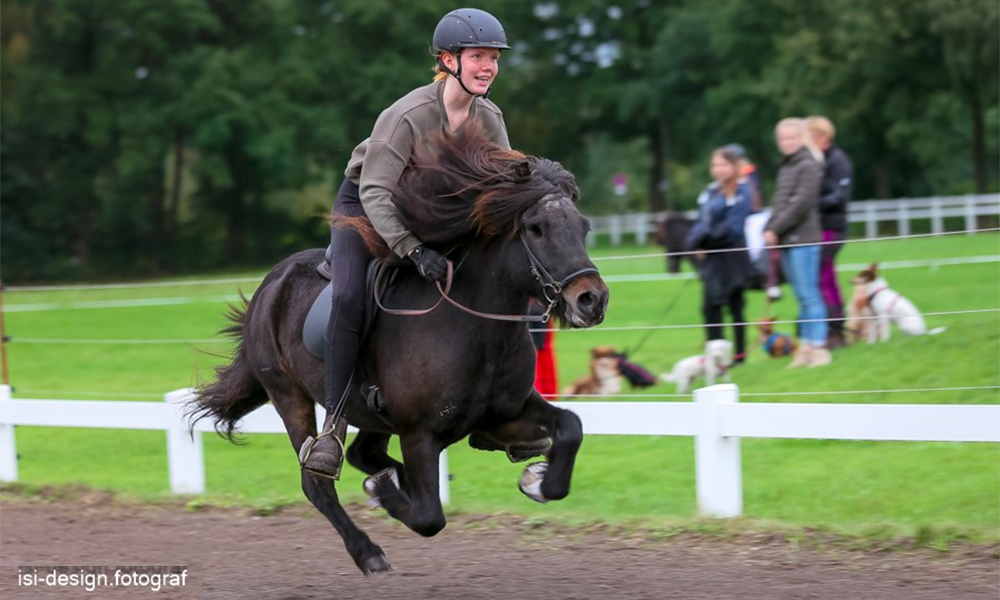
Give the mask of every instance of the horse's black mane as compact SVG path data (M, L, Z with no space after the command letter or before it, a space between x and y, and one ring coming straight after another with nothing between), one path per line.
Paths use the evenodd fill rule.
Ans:
M579 190L572 174L556 162L505 149L487 139L479 126L471 122L454 135L439 134L416 147L411 164L402 177L394 194L393 199L404 225L422 241L433 246L449 246L506 235L513 235L517 230L521 213L549 194L557 194L578 201Z

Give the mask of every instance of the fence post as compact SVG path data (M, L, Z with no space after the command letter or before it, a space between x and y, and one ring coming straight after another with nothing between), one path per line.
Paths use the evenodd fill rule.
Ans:
M648 235L648 215L645 213L634 213L633 218L634 222L636 245L644 245L647 243Z
M965 228L967 232L967 235L974 235L977 228L977 224L975 198L973 195L966 195L965 198L964 208L965 216Z
M865 206L866 208L866 238L875 238L878 234L877 216L874 201L868 201Z
M442 505L450 505L450 477L448 468L447 449L440 451L439 458L439 497Z
M911 232L909 212L909 202L907 198L902 198L897 203L898 235L905 236L909 236Z
M722 409L725 405L738 402L738 387L733 384L721 384L695 390L694 401L705 408L704 418L700 433L695 436L696 474L697 500L700 513L705 516L727 518L741 516L743 507L740 441L738 437L724 437L720 435Z
M165 394L165 402L171 404L175 409L173 418L166 431L167 440L168 462L171 492L177 494L197 494L204 493L205 489L204 457L203 453L202 436L199 432L189 433L184 418L185 403L194 396L191 389L179 389Z
M17 456L15 438L15 426L11 423L0 423L0 481L11 482L17 481L18 477ZM11 394L12 391L10 385L0 385L0 411L5 410L3 404L12 401Z
M622 224L620 215L612 215L608 217L608 221L611 245L614 246L620 246L622 242Z
M931 200L931 213L932 233L939 236L944 230L942 207L942 203L941 199L937 197L933 197Z

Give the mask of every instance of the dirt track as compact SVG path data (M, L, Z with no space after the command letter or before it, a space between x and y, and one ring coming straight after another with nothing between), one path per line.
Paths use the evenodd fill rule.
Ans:
M830 598L894 600L995 599L1000 597L1000 567L993 547L943 556L927 551L865 552L804 550L780 537L731 540L687 534L657 541L639 534L622 537L597 530L584 532L546 526L530 528L513 519L460 517L436 538L424 540L378 513L355 507L351 515L385 551L395 570L366 581L351 563L335 531L321 518L303 510L271 517L256 517L239 510L186 511L180 507L136 507L113 502L29 502L18 500L0 506L0 595L4 598L188 598L288 600L322 598L361 598L426 600L531 598L568 599L783 599ZM185 586L153 592L143 588L103 588L89 595L81 588L19 587L18 568L30 565L186 565L190 571Z

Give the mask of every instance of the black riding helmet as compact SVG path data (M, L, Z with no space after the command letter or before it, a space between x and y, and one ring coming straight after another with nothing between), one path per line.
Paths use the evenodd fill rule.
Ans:
M485 48L510 49L505 32L500 22L490 13L475 8L464 8L452 11L442 18L435 29L432 44L434 53L439 56L442 51L454 53L458 59L458 69L454 72L447 68L438 57L438 65L443 71L455 77L464 90L474 96L464 85L461 80L461 65L460 54L463 48Z

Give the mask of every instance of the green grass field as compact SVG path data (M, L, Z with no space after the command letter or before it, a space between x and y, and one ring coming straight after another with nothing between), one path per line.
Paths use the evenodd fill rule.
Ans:
M816 527L847 533L995 541L1000 539L1000 449L994 444L857 442L755 439L742 441L746 521L766 527ZM231 346L228 342L185 344L42 344L38 339L209 339L224 323L225 299L253 291L254 284L189 285L180 282L166 287L7 293L5 299L11 380L18 398L115 399L156 400L169 390L189 386L208 376ZM652 527L695 522L694 444L692 438L589 436L583 445L569 499L543 506L532 504L516 490L520 468L496 453L476 453L460 443L449 450L453 512L512 512L532 519L551 518L572 521L640 522ZM731 375L747 402L863 402L868 403L997 404L998 389L835 395L785 395L790 393L990 386L1000 385L1000 313L928 316L928 327L947 326L945 334L905 339L896 331L888 344L853 346L836 352L834 365L820 369L786 370L787 360L770 360L757 350ZM79 483L145 498L163 497L168 488L164 433L154 432L19 427L17 431L21 482L32 485ZM555 336L560 380L564 384L586 372L589 348L600 344L630 349L647 340L630 358L656 372L666 371L680 358L698 352L704 334L701 327L649 331L614 331L609 328L700 324L700 283L677 280L611 283L611 301L606 325L589 331L561 331ZM250 435L246 446L233 446L214 436L205 437L208 494L198 502L250 504L264 509L304 500L298 487L298 467L284 435ZM897 268L883 272L890 283L926 312L1000 308L1000 268L992 262L952 266ZM839 256L839 264L1000 255L1000 235L981 235L848 244ZM606 257L658 253L657 246L595 249L592 254L605 277L663 272L663 257L603 261ZM176 304L103 308L72 308L84 302L147 301L166 297ZM360 475L348 469L339 488L344 501L362 501ZM772 311L783 319L795 319L794 300L788 294ZM763 294L749 293L748 319L761 317ZM673 386L659 385L641 393L672 395ZM851 272L838 275L846 292ZM226 277L255 277L263 273L240 273ZM647 401L685 401L681 398L653 398ZM665 307L677 298L676 306L665 315Z

